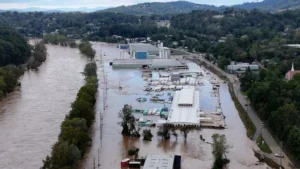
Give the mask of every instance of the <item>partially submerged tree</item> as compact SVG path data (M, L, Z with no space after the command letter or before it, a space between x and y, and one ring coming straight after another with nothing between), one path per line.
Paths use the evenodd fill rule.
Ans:
M152 141L152 138L153 136L150 129L147 129L143 130L143 136L144 136L143 140L150 141Z
M215 160L214 162L213 169L223 169L224 164L227 162L225 154L228 153L229 145L228 147L225 135L213 134L212 137L213 141L212 146L213 150L212 152L214 156Z
M174 131L174 126L170 124L163 124L163 126L159 128L159 131L157 133L158 136L160 136L165 140L169 140L170 138L170 134L171 136L170 132L173 131Z
M184 127L180 127L180 131L183 133L185 141L187 138L188 134L192 129L192 127L188 126L182 126Z
M119 114L119 118L123 119L122 120L119 124L123 127L122 131L122 135L127 136L140 137L139 130L137 130L135 126L137 125L135 123L136 121L133 115L132 114L132 107L130 105L126 104L120 112Z

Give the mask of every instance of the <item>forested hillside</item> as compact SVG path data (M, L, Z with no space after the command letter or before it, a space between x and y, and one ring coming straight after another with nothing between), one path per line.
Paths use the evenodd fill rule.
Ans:
M31 12L27 13L9 12L0 13L0 24L7 25L14 27L22 34L29 36L37 36L41 37L43 33L51 33L69 35L75 38L81 38L100 29L103 30L103 26L106 27L110 25L127 24L138 24L140 18L138 17L120 14L108 13L53 13ZM106 31L103 32L105 35ZM140 21L143 22L143 20Z
M111 12L127 14L132 15L151 15L155 14L156 15L177 14L182 13L186 13L190 12L194 10L221 10L225 8L223 7L218 7L211 5L198 4L186 1L176 1L172 2L159 2L145 3L141 3L136 5L128 6L121 6L113 8L106 9L99 12Z
M231 7L244 9L251 10L256 8L262 10L275 12L286 9L295 9L300 8L300 0L265 0L261 2L247 2L243 4L239 5L227 6L221 6L219 7L211 5L198 4L186 1L161 2L144 3L136 4L138 5L122 6L116 7L103 10L105 12L111 12L127 14L134 15L152 15L154 14L159 15L174 14L187 13L191 12L195 10L207 10L222 11L226 8Z
M222 68L232 60L237 61L248 61L248 62L265 59L273 59L276 61L290 59L295 55L293 53L300 54L299 50L285 47L286 44L300 43L300 30L298 29L300 26L300 11L290 11L282 13L273 14L256 10L248 12L244 10L237 10L229 9L222 13L207 11L195 11L189 14L182 14L172 18L171 23L174 29L181 31L182 37L180 38L180 33L175 35L169 42L169 44L174 40L181 41L181 45L186 46L190 51L207 52L212 53L213 57L208 58L219 63L220 67ZM283 62L277 64L283 64L281 72L284 73L290 68L290 64Z
M5 27L0 25L0 66L4 66L10 64L15 64L17 65L22 64L26 62L30 56L30 50L29 46L24 38L19 34L15 31L10 28Z
M5 26L0 26L0 99L4 97L7 93L11 92L17 84L18 82L18 78L23 74L23 70L19 67L18 67L14 65L19 65L25 63L29 58L31 54L30 48L25 39L11 28L3 27Z
M298 0L265 0L261 2L249 3L245 3L241 5L236 5L235 7L239 8L248 9L253 9L255 8L265 10L276 11L284 9L296 9L300 7L300 1Z

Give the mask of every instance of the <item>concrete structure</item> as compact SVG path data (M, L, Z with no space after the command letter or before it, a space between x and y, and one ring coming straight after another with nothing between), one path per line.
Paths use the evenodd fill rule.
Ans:
M128 47L128 44L118 44L118 48L125 50L128 49L129 45Z
M292 63L292 67L291 70L286 73L285 78L287 80L292 80L295 74L299 74L300 72L300 70L296 70L295 72L294 67L294 63Z
M238 73L236 72L240 73L245 72L249 67L250 69L250 70L254 71L258 71L259 69L259 65L253 63L251 64L247 63L243 63L231 62L231 64L227 66L227 70L231 73Z
M175 73L171 74L171 82L178 81L180 81L181 77L182 76L178 73Z
M144 43L130 43L129 46L129 52L131 56L132 57L138 59L154 59L158 57L159 55L159 49L157 47L150 44ZM146 54L146 58L145 56Z
M188 69L188 66L174 59L116 59L111 63L113 67L113 68L126 69L134 69L149 68L154 70L158 70L177 69Z
M147 155L146 160L144 164L143 169L180 169L181 167L181 156L175 155Z
M169 48L163 46L163 42L158 42L159 54L159 58L162 59L169 59L170 57L170 53L171 53Z
M145 162L143 169L173 169L174 161L174 155L148 155Z
M202 114L200 111L200 92L196 90L195 89L194 87L190 87L188 88L184 88L180 91L176 91L170 111L166 123L170 124L174 124L176 126L187 126L185 125L200 127L200 114Z

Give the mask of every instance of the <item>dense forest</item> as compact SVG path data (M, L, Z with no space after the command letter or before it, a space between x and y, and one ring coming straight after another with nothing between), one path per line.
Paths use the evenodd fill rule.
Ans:
M274 135L278 141L283 141L284 148L287 148L294 157L296 161L300 161L300 103L300 91L300 75L295 75L294 79L289 81L285 81L278 67L273 66L268 69L262 69L258 75L248 70L245 75L241 79L241 87L244 92L246 92L253 106L256 110L259 116L265 121L266 127L268 127Z
M26 63L30 57L31 53L31 52L30 48L25 39L19 34L15 31L13 29L2 26L0 26L0 99L4 97L7 93L12 92L14 89L18 84L18 78L23 74L24 70L20 66L20 65Z
M288 48L284 45L289 44L300 43L300 30L298 29L300 26L300 11L289 11L282 13L273 14L256 10L250 11L250 12L243 10L236 10L229 8L222 13L211 11L195 11L189 14L182 14L172 18L171 24L175 30L181 30L177 34L172 36L165 44L171 44L172 41L176 41L180 42L180 45L187 47L189 51L203 52L214 54L208 58L217 62L222 69L223 67L231 61L245 61L249 62L270 59L275 62L290 59L296 55L300 54L299 50L292 48ZM287 71L287 67L283 70L283 71Z
M13 64L18 65L25 63L29 58L31 53L30 48L26 41L22 36L12 29L7 27L1 26L0 24L0 66L4 66L9 64Z
M27 13L9 12L2 12L0 15L0 24L5 24L14 27L22 34L28 36L33 36L42 37L46 33L51 33L64 35L68 35L68 37L76 38L80 38L85 37L90 34L96 31L104 26L112 25L125 24L139 24L139 17L132 16L120 14L106 13L82 13L78 12L70 13L54 13L32 12Z

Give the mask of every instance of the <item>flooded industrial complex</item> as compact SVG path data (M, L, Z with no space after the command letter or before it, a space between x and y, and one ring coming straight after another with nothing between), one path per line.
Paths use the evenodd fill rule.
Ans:
M98 74L101 82L99 88L96 120L94 124L94 129L92 133L93 144L90 150L85 156L81 168L91 168L95 166L102 169L111 168L120 168L122 160L127 158L127 151L134 147L139 148L139 158L145 158L148 156L170 155L173 157L160 157L169 160L176 160L176 155L181 156L181 167L184 169L205 168L210 169L214 160L211 146L212 140L211 136L215 133L224 134L230 147L227 156L230 161L227 167L232 168L246 169L250 168L257 169L264 169L267 165L258 163L254 155L252 148L256 148L256 144L247 138L245 128L240 118L232 100L226 83L208 71L192 62L185 61L171 57L166 69L163 69L163 63L156 70L142 69L145 68L151 68L152 65L147 65L145 61L138 61L133 59L128 53L114 45L110 45L99 43L94 43L93 46L97 53L96 61L98 66ZM125 104L132 105L134 117L138 119L138 126L142 129L151 129L153 136L152 141L145 141L141 138L127 137L121 135L122 128L118 123L120 122L119 113ZM196 128L188 133L186 141L181 132L177 130L178 138L172 137L169 140L163 140L157 133L159 126L167 123L177 125L191 125ZM105 85L101 77L107 77L107 91ZM175 67L170 67L171 62L174 63ZM184 112L190 113L187 117ZM107 92L107 97L102 96ZM164 63L166 58L162 58ZM118 64L118 66L114 65L114 62ZM180 68L176 67L180 64ZM148 60L147 63L152 62Z
M212 154L211 137L214 133L225 134L230 148L227 157L230 161L227 168L250 169L265 169L267 165L258 163L251 148L257 148L254 142L247 138L245 128L232 101L226 84L216 76L205 69L191 62L178 59L174 56L169 56L165 48L159 55L163 57L146 61L136 61L128 53L114 45L99 43L93 43L93 47L96 51L95 61L98 67L99 86L97 100L95 122L91 131L92 144L88 151L85 155L80 167L88 169L97 168L101 169L114 168L121 168L121 161L128 158L127 151L134 147L139 148L139 158L155 159L162 158L168 162L167 166L180 161L182 169L211 168L214 158ZM21 166L25 169L40 168L43 160L51 151L51 147L58 138L61 123L70 109L71 104L74 100L79 89L84 84L84 78L81 73L88 60L79 54L78 50L60 46L47 45L49 57L37 72L27 71L20 80L22 87L11 94L1 102L1 132L0 168L17 168ZM138 126L142 129L150 129L153 135L152 141L144 141L142 137L138 138L122 136L120 123L119 113L125 104L132 105L134 117L138 119ZM191 126L195 128L188 133L186 140L180 130L176 131L178 137L171 136L170 140L163 140L157 133L159 126L170 124L177 126ZM153 165L146 160L144 168Z

